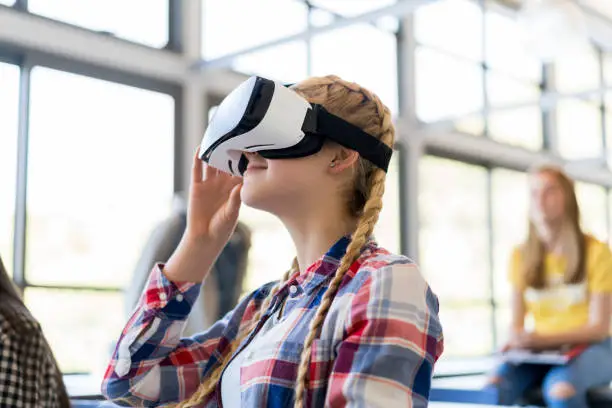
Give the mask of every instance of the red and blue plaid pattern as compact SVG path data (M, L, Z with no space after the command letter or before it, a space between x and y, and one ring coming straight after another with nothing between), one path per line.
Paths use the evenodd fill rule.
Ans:
M443 350L443 337L438 315L438 301L414 264L408 258L391 254L371 241L346 274L312 349L306 406L319 407L427 407L433 367ZM205 332L190 338L180 338L184 323L200 290L199 285L186 283L176 284L166 279L160 265L154 269L138 306L122 333L106 373L102 388L104 395L118 403L158 406L188 398L223 357L228 345L236 336L240 327L246 326L275 283L265 285L242 300L235 309ZM241 400L244 407L287 407L293 404L297 370L304 341L310 323L347 246L349 239L343 238L322 258L303 272L293 275L275 296L257 328L245 339L238 352L257 335L257 347L249 348L241 369ZM284 302L283 316L268 331L257 333L266 319L273 317ZM202 407L222 407L219 385Z

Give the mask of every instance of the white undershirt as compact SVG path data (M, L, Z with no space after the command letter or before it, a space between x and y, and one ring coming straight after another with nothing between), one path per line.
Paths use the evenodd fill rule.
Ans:
M235 356L226 368L221 377L221 394L222 404L224 408L241 408L241 380L240 373L244 360L249 353L258 348L258 341L278 322L280 310L270 317L251 341L248 345Z
M227 367L221 378L221 391L222 403L224 408L241 408L241 396L240 371L243 361L245 358L247 349L252 345L252 341L249 345L236 356L234 358Z

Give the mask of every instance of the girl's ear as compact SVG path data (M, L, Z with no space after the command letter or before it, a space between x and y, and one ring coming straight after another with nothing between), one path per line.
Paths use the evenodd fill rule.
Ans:
M342 147L337 148L329 165L329 171L335 174L340 173L345 170L354 166L358 159L359 159L359 155L356 151Z

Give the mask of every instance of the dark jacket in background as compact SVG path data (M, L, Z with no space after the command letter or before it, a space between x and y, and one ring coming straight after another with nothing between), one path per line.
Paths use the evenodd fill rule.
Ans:
M52 353L43 335L40 325L23 306L16 304L10 299L0 299L0 407L21 408L69 408L69 401L59 371Z

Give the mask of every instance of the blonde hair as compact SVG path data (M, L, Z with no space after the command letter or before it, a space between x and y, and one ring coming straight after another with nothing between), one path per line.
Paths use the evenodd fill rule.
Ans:
M359 257L363 248L372 234L382 208L382 202L386 173L368 161L360 157L355 168L354 184L350 187L351 193L347 195L347 207L351 215L359 218L358 226L352 235L350 243L318 307L314 318L311 322L301 355L296 382L295 407L302 408L308 387L308 372L312 345L326 317L335 296L347 271ZM336 76L331 76L310 78L291 88L310 102L322 105L331 113L342 118L382 141L390 147L394 144L395 132L390 111L376 95L354 83L345 81ZM221 362L188 400L180 403L178 407L191 407L201 403L215 388L225 367L238 347L244 339L256 326L262 314L268 307L272 298L290 274L297 271L297 263L294 259L293 267L267 297L249 323L242 328L234 341L223 351L225 356Z
M542 174L547 174L553 176L563 191L565 212L560 238L562 251L567 260L567 264L564 279L565 283L578 283L584 281L586 274L586 239L580 225L580 213L573 181L559 167L552 165L543 165L532 169L529 173L531 177ZM523 246L523 270L525 285L542 290L546 286L544 261L545 257L545 246L538 234L535 224L530 219L527 240Z

